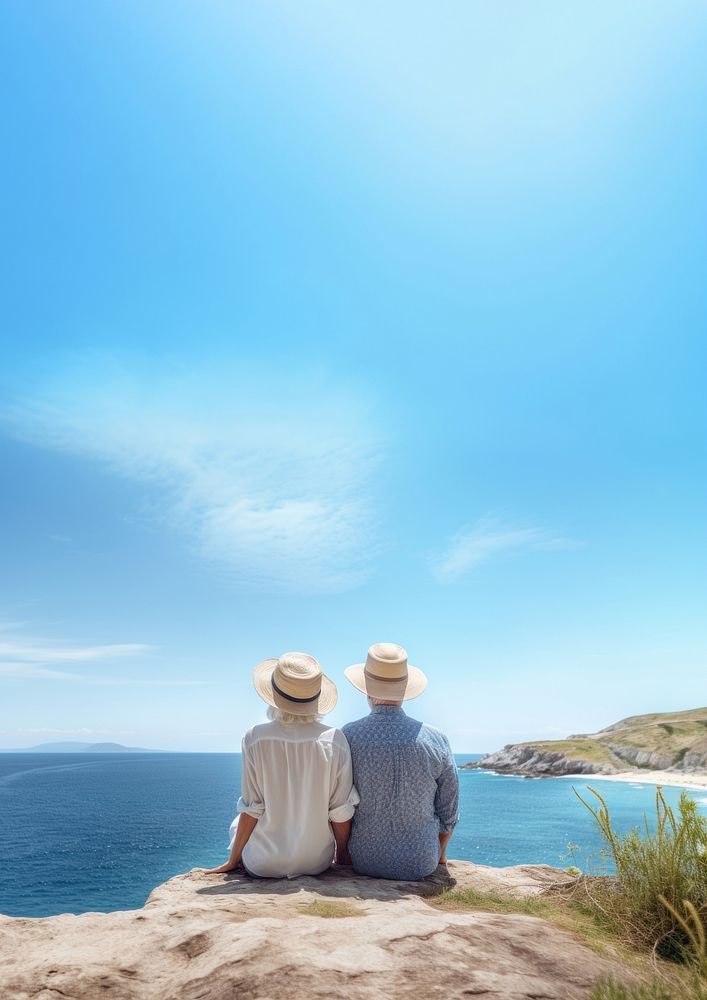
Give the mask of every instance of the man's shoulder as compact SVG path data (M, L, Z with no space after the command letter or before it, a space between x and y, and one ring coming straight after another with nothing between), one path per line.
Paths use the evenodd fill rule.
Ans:
M358 728L366 721L366 717L365 717L346 723L342 727L342 731L345 735L349 732L355 731Z
M354 735L369 724L372 717L370 714L342 725L342 732L347 738L351 735Z
M447 738L443 732L438 728L427 723L421 723L421 728L425 733L430 735L436 738L440 738L446 740Z
M440 749L449 750L450 746L447 736L439 729L426 723L422 723L420 730L420 737L428 743Z

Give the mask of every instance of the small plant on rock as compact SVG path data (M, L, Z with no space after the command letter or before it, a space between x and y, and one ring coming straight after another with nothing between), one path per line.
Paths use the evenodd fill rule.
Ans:
M660 788L656 789L656 825L652 830L646 817L644 830L635 829L624 835L619 834L614 828L605 799L595 789L588 787L595 800L593 804L574 791L595 819L615 864L616 878L598 879L589 889L593 905L601 911L615 931L635 945L652 948L660 957L675 961L689 961L697 966L701 974L707 974L707 947L705 937L705 920L707 916L707 818L699 815L695 801L685 792L681 795L676 813L667 803Z

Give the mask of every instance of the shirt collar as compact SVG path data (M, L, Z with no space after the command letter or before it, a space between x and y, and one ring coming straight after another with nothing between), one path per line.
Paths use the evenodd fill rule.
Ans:
M402 707L383 705L376 705L371 710L371 714L393 715L400 714L405 714Z

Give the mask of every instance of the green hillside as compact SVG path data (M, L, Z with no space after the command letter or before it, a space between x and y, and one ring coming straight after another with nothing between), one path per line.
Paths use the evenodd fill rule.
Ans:
M594 734L577 735L559 741L535 741L520 745L533 747L542 752L560 753L570 758L587 760L600 765L608 764L620 770L628 764L641 767L666 768L707 767L707 707L680 712L660 713L626 718Z

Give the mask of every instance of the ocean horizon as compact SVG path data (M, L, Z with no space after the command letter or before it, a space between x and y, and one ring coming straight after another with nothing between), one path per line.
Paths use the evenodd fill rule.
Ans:
M0 757L0 914L18 917L39 917L62 913L101 912L142 907L153 888L175 875L195 867L212 867L226 860L229 828L240 789L240 753L73 753L1 752ZM449 857L492 866L543 863L564 867L570 864L595 871L602 863L601 841L591 818L574 793L592 783L605 795L618 829L628 830L654 811L654 785L571 778L532 779L463 768L459 771L461 819L450 844ZM665 798L675 806L682 789L664 788ZM701 810L707 813L707 794L691 790ZM459 754L454 756L459 767L482 754Z

